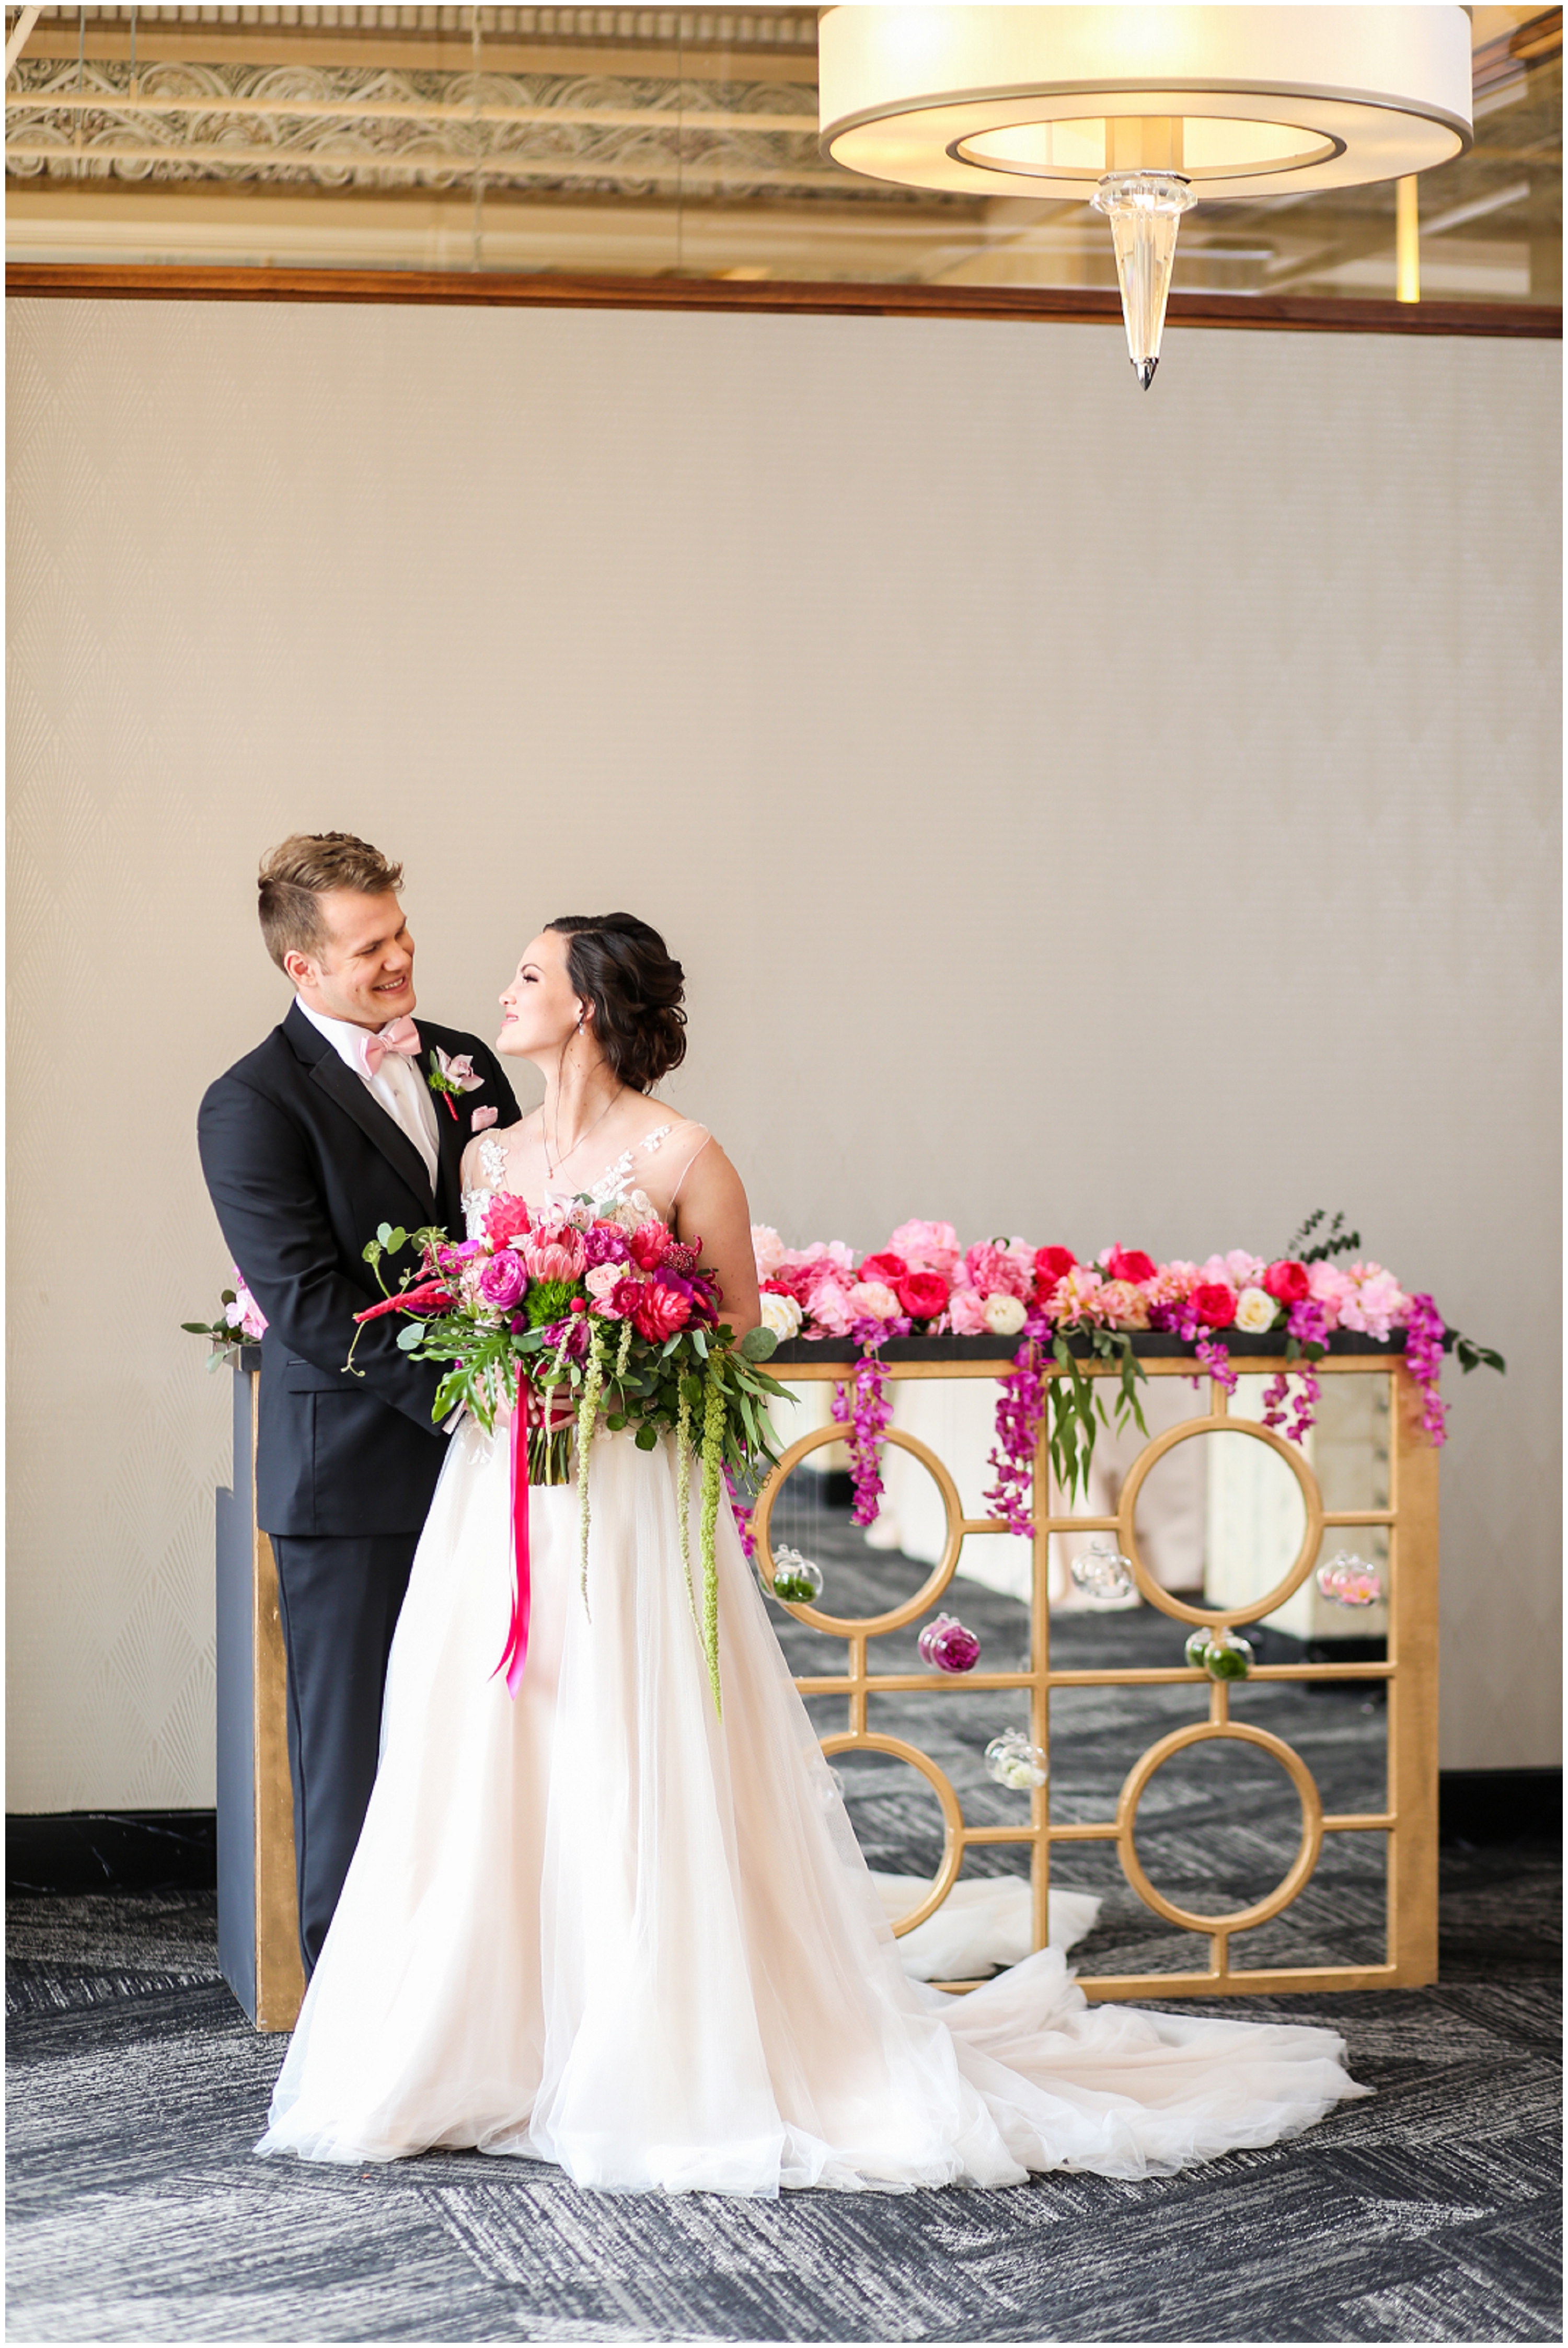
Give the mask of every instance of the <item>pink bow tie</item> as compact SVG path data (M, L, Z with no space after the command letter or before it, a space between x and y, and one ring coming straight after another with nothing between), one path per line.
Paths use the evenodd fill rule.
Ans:
M409 1058L417 1058L421 1049L418 1031L412 1018L405 1015L395 1020L380 1031L366 1037L364 1048L365 1061L368 1074L372 1076L376 1075L382 1060L390 1052Z

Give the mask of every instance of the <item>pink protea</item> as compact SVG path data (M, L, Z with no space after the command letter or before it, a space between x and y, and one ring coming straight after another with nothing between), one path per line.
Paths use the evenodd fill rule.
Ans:
M573 1282L583 1275L586 1260L583 1234L567 1226L560 1226L546 1234L534 1235L522 1242L520 1249L532 1279L537 1281Z

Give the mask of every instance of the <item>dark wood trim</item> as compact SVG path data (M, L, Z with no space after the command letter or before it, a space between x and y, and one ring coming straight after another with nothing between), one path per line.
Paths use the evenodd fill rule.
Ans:
M122 299L230 300L494 306L569 307L981 319L1106 324L1120 322L1120 300L1115 291L915 284L716 280L671 275L580 276L550 273L136 266L26 263L7 265L7 296ZM1277 330L1562 339L1562 305L1396 302L1172 293L1167 312L1171 324Z

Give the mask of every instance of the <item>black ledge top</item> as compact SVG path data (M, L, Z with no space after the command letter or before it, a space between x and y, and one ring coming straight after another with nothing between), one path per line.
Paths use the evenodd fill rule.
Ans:
M890 1339L878 1350L886 1361L1012 1361L1023 1342L1022 1338L946 1334ZM780 1343L767 1365L815 1361L854 1362L861 1349L852 1338L811 1340L798 1338ZM1360 1333L1339 1330L1329 1337L1326 1350L1332 1355L1393 1355L1404 1353L1406 1334L1401 1328L1384 1342ZM1254 1334L1233 1329L1217 1333L1231 1357L1282 1358L1287 1333L1282 1330ZM1196 1359L1194 1346L1171 1333L1132 1333L1131 1343L1136 1357ZM1094 1349L1087 1337L1068 1340L1075 1357L1092 1359Z

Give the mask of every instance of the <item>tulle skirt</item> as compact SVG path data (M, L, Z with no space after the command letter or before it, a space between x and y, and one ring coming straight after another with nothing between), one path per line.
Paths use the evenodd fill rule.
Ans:
M723 1721L717 1719L679 1558L674 1447L638 1452L628 1435L601 1435L593 1446L585 1604L574 1489L531 1493L532 1622L526 1673L515 1702L494 1675L511 1602L507 1448L469 1424L456 1434L413 1570L389 1664L381 1763L363 1834L279 2080L261 2151L361 2163L452 2147L556 2162L587 2188L774 2195L782 2188L904 2189L956 2183L999 2187L1060 2168L1140 2178L1299 2132L1358 2089L1342 2066L1343 2041L1326 2029L1088 2007L1056 1947L1033 1953L969 1995L952 1997L910 1979L725 1506L718 1524Z

